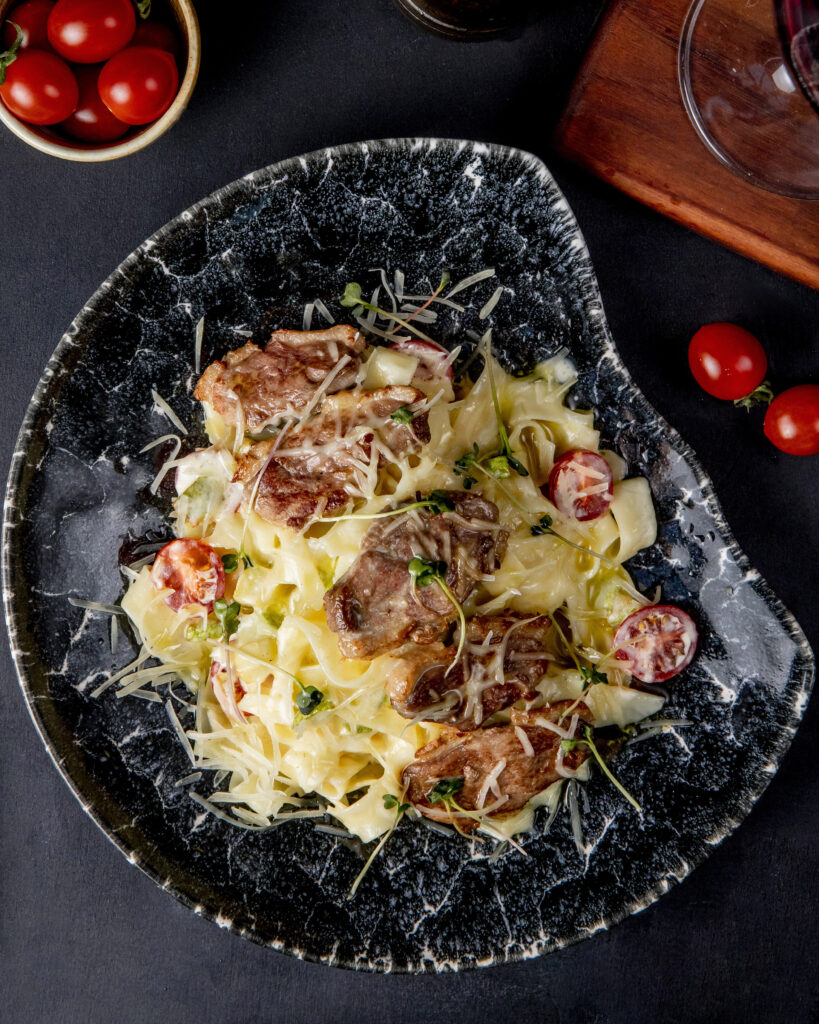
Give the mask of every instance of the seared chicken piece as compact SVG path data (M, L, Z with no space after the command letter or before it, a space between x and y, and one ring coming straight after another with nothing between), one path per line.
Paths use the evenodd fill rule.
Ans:
M447 492L454 509L436 514L429 509L414 509L402 515L376 521L363 538L361 555L325 596L324 602L329 628L338 635L339 649L348 658L370 659L408 642L429 644L442 638L457 615L456 608L435 581L424 587L416 586L407 567L413 556L446 563L445 581L460 604L468 598L477 581L494 573L505 551L508 534L498 526L498 507L475 492Z
M257 476L263 473L256 489L254 509L266 521L300 530L311 518L333 514L365 491L374 445L378 462L417 451L430 440L426 413L419 413L408 423L398 423L389 417L397 409L424 401L424 394L413 387L389 386L371 391L358 390L338 393L325 399L319 412L297 430L284 432L281 437L256 443L240 461L234 480L244 483L247 496L252 494Z
M337 325L326 330L306 332L282 330L273 333L264 350L250 343L214 362L205 370L196 387L195 398L210 404L228 423L244 425L253 433L286 415L303 409L342 360L346 358L327 389L331 393L353 387L359 370L358 354L364 347L364 339L358 331L348 325Z
M474 730L493 714L523 699L533 700L537 695L534 688L546 672L550 658L544 651L545 639L551 623L547 617L507 612L497 615L472 617L467 622L466 640L461 658L453 665L457 647L457 635L449 645L439 643L409 649L396 658L387 676L386 689L394 709L403 716L449 724L462 731Z
M574 735L578 735L583 723L592 723L591 714L586 704L562 701L545 708L529 712L513 712L512 724L484 728L464 734L455 732L444 736L417 751L415 760L403 770L402 779L407 799L424 815L438 821L455 821L464 832L478 827L479 822L447 806L445 802L431 803L428 796L442 780L462 780L462 786L452 796L462 810L477 812L491 806L486 816L490 818L505 817L518 811L534 796L562 777L556 767L562 736L547 725L552 724L568 734L575 725ZM561 754L564 769L575 770L590 756L587 747L582 745Z

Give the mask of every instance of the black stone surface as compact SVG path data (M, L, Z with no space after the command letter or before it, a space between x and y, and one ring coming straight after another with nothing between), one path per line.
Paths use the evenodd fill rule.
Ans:
M388 5L371 2L356 7L283 4L228 41L219 14L202 5L207 65L191 109L172 135L133 161L93 168L68 167L31 152L4 136L7 223L16 225L3 241L2 337L11 385L2 423L8 452L29 394L54 343L79 306L124 253L180 208L240 173L293 153L352 138L412 132L476 137L519 145L547 157L574 208L590 246L614 335L626 363L653 403L699 451L742 545L816 642L816 460L790 460L766 446L758 421L699 395L685 368L685 344L695 326L713 319L735 319L761 334L779 387L816 377L816 296L663 221L548 158L547 132L595 9L557 5L518 40L466 48L427 37L399 19ZM39 747L7 663L4 678L7 712L3 722L3 936L12 1020L290 1019L295 1020L427 1019L442 1003L453 1018L576 1020L811 1020L817 1006L809 949L814 937L816 771L809 757L815 733L810 708L786 763L748 822L691 879L645 914L566 952L530 964L444 979L360 977L293 962L222 933L176 906L127 865L80 812ZM537 116L518 97L545 97ZM90 558L84 588L100 569Z

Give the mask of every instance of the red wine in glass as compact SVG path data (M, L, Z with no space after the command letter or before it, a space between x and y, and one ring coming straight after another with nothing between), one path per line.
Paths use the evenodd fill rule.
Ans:
M819 113L819 0L775 0L778 25L781 39L786 58L800 86L817 111Z

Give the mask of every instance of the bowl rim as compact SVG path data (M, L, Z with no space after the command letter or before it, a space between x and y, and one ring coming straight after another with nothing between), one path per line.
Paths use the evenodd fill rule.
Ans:
M48 155L71 161L87 163L109 161L136 153L152 143L169 129L180 117L187 106L197 81L201 59L201 34L198 19L192 0L172 0L171 6L181 19L181 31L187 46L187 60L177 93L172 103L165 113L144 131L123 141L108 145L82 147L68 142L64 143L45 137L14 115L4 104L0 101L0 119L11 132L28 145ZM4 18L14 0L0 0L0 21Z

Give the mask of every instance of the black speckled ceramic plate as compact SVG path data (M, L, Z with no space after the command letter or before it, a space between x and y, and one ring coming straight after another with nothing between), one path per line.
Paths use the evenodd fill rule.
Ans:
M695 455L637 392L613 347L587 251L569 208L544 165L525 153L467 142L399 140L352 145L285 162L249 175L194 206L149 239L107 280L74 321L48 365L22 427L9 480L3 552L6 612L19 676L33 719L56 763L89 814L134 863L192 909L260 943L317 961L363 969L435 971L528 958L589 935L648 905L684 876L741 821L775 772L804 709L813 675L813 657L801 630L738 550ZM564 816L543 836L542 821L522 840L529 857L512 852L491 864L483 847L404 821L350 903L345 896L361 865L361 853L304 821L254 835L205 815L174 782L191 770L162 704L89 695L96 682L133 657L126 644L110 655L107 619L69 605L69 594L113 603L122 593L117 554L126 536L166 533L165 507L146 492L155 467L140 448L168 428L150 398L154 386L191 424L199 421L192 396L194 324L206 315L203 363L277 325L301 327L303 304L319 296L330 306L347 280L373 281L368 267L402 268L410 288L436 282L444 265L458 277L491 265L508 290L492 316L496 351L508 366L521 367L565 345L579 366L577 402L595 405L604 440L651 482L660 524L658 543L635 559L631 569L643 589L660 584L666 599L689 608L700 626L702 642L696 662L674 683L667 714L692 720L692 727L630 746L616 759L617 772L645 809L639 817L598 774L588 785L583 820L586 852L579 854ZM474 314L435 327L444 343L480 326Z

